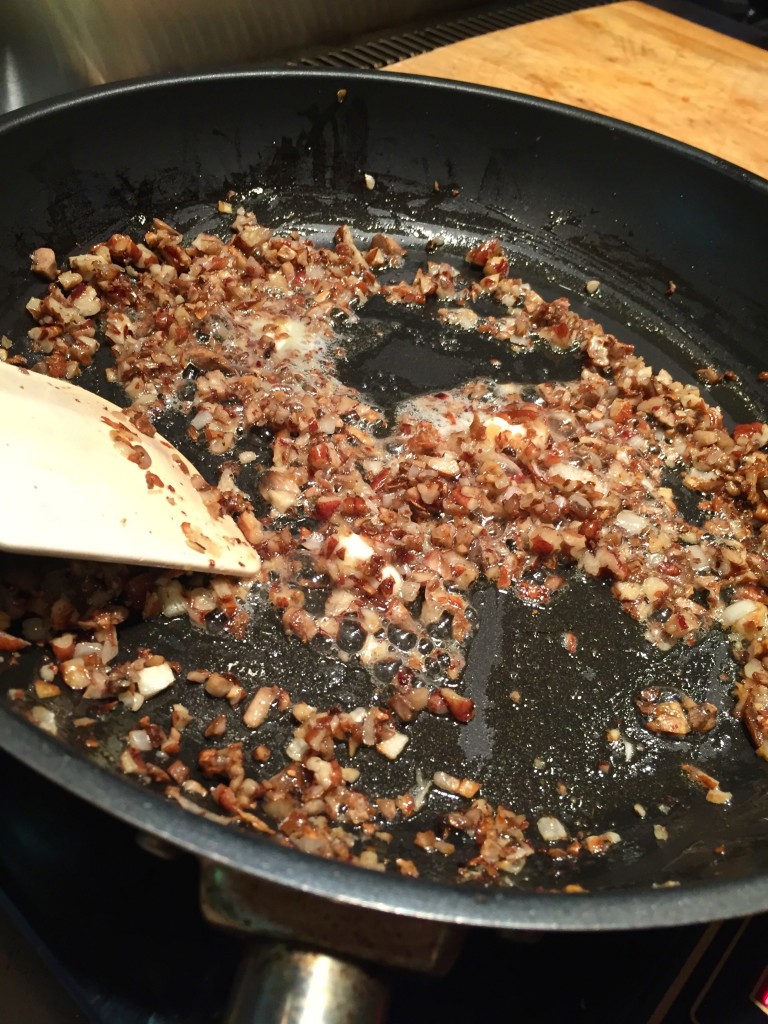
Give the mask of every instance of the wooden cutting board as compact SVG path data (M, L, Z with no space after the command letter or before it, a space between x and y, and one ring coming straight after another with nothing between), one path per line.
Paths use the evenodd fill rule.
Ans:
M474 37L392 65L387 70L432 76L508 89L600 112L653 130L698 147L768 178L768 52L635 0L582 10Z

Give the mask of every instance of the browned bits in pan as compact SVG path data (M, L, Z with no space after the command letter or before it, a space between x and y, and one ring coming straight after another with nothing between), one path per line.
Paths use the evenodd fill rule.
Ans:
M571 310L566 299L547 301L511 272L510 257L499 238L481 239L467 251L465 267L430 260L402 280L380 273L403 265L408 253L385 233L361 240L344 224L327 245L271 229L245 210L223 200L218 210L233 217L229 238L203 232L186 241L174 226L156 218L142 239L116 233L60 270L52 251L37 250L35 268L52 281L46 295L29 303L36 370L71 378L91 364L104 336L116 359L111 379L125 388L136 433L119 441L146 472L147 485L161 490L140 445L169 401L187 414L189 436L217 463L217 486L196 481L213 515L233 514L265 565L261 594L273 606L287 634L369 674L371 695L356 706L294 704L279 678L238 679L222 665L183 667L148 649L119 656L117 630L126 616L180 618L245 639L251 624L251 595L238 581L120 570L105 574L103 598L75 609L67 596L50 609L49 663L36 685L36 700L52 700L60 688L94 703L93 722L115 707L135 711L183 678L240 711L207 712L199 723L178 703L163 726L143 714L123 750L122 770L160 783L184 806L270 835L301 850L382 870L391 836L382 826L422 814L431 799L451 804L438 823L418 830L414 856L461 854L460 878L490 882L517 873L533 853L526 818L481 798L479 783L431 764L405 792L370 792L366 762L408 764L423 713L441 717L434 727L458 730L476 718L475 703L460 690L467 648L477 629L471 594L483 581L510 591L535 614L567 586L570 568L607 581L616 600L659 650L695 644L716 628L727 632L740 669L736 708L761 756L768 757L768 661L765 532L768 527L768 427L756 421L730 430L699 390L647 365L631 348ZM336 374L344 339L335 326L372 297L431 310L446 332L471 332L519 354L539 347L581 358L574 380L550 379L530 388L482 379L404 403L389 422ZM710 702L658 687L644 691L635 701L648 730L689 744L693 735L717 729L717 709ZM619 838L611 830L576 840L553 814L538 815L539 831L553 859L606 853ZM689 523L664 480L669 466L678 466L702 520ZM0 648L15 655L36 641L0 619ZM211 741L193 765L182 759L187 729ZM57 728L49 708L38 703L28 712L41 728ZM566 627L560 641L573 658L581 656L582 640ZM710 385L735 376L705 366L699 376ZM390 853L397 871L417 875L416 862ZM241 449L244 436L265 440L267 454ZM255 731L235 743L227 724ZM603 759L596 771L612 774L615 763ZM549 763L530 752L536 772ZM623 736L616 728L606 738L619 745Z

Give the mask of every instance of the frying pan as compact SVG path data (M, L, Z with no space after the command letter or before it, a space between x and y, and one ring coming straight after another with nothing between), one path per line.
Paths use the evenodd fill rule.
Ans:
M27 327L24 301L43 290L27 275L28 253L44 243L64 255L119 230L141 231L145 218L157 215L191 231L222 228L214 206L230 190L269 225L294 227L325 240L342 221L360 235L386 229L405 241L416 265L431 237L445 238L440 258L459 260L468 243L497 234L512 255L513 274L532 281L547 299L563 294L654 363L689 381L700 366L732 369L736 377L704 392L735 421L764 417L766 390L756 374L766 368L768 185L744 171L666 139L592 114L508 93L406 77L329 72L269 71L157 79L99 89L28 109L0 121L0 281L0 332L21 340ZM425 715L415 721L407 752L391 766L366 765L369 791L397 793L438 769L481 780L485 796L529 815L556 814L573 832L617 831L622 840L604 855L565 862L535 856L512 885L485 888L455 884L455 859L418 857L411 838L452 806L452 797L434 792L418 817L395 828L391 856L415 857L423 874L416 880L314 859L251 834L195 817L114 769L130 716L112 715L100 727L101 748L93 755L82 748L69 721L79 711L75 697L57 702L58 737L36 730L16 712L5 691L30 682L37 653L0 673L0 743L7 751L86 800L184 849L253 877L348 904L443 921L508 928L610 929L700 921L768 909L768 771L729 712L734 669L722 638L714 635L694 648L663 653L651 649L601 584L576 577L538 614L488 587L475 596L481 622L469 655L463 690L477 702L478 716L466 727ZM341 376L390 410L396 399L449 387L487 372L489 358L501 359L500 378L527 381L575 375L575 360L550 354L510 355L487 343L437 329L432 314L371 303L348 333ZM283 634L269 608L262 608L244 642L177 621L138 623L124 630L125 647L153 646L190 667L229 668L251 688L267 680L284 684L294 698L325 707L370 702L370 680ZM689 741L650 736L641 726L632 700L638 690L653 683L716 701L722 709L714 732ZM679 770L692 760L734 793L731 806L712 806ZM154 699L152 716L180 698L203 723L222 709L193 687ZM258 740L281 749L281 723L267 723ZM82 382L115 400L99 367ZM185 735L187 763L207 741L191 728ZM617 724L628 741L619 752L607 745L605 730ZM182 447L185 425L170 418L161 428ZM569 654L559 641L565 630L580 637L577 654ZM576 882L589 893L569 897L558 891ZM587 278L602 282L596 296L584 295ZM653 824L664 824L670 838L656 839ZM211 469L199 450L191 451L205 473ZM226 739L236 739L236 714Z

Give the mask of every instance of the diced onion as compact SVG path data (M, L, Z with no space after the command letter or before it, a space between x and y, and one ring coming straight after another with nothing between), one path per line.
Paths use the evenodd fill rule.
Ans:
M139 670L136 678L136 682L139 693L146 698L151 697L161 692L173 684L175 677L173 670L168 662L164 662L158 665L147 666Z
M537 827L541 836L545 841L552 842L562 841L568 839L568 834L565 828L558 818L551 816L542 816L537 821Z
M408 743L409 739L407 735L402 733L396 733L387 739L376 744L376 749L380 753L391 760L397 759L405 748Z
M152 744L148 733L143 729L131 730L128 734L128 742L130 746L142 752L149 752L152 748Z

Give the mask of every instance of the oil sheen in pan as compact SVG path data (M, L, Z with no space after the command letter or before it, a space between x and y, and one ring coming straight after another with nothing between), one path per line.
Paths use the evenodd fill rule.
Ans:
M474 595L480 625L471 645L462 688L477 704L476 718L466 726L423 714L410 727L412 741L397 762L384 764L368 751L357 755L367 792L391 795L411 789L420 774L428 779L436 769L481 780L485 797L528 815L532 822L542 813L559 817L570 833L616 830L621 836L621 855L566 863L533 857L515 884L530 887L578 882L591 889L695 877L716 855L697 838L705 821L710 835L719 815L722 840L736 845L755 839L755 795L764 772L737 722L727 715L734 669L724 639L715 632L696 647L660 652L644 641L639 625L622 613L607 584L573 574L547 607L532 607L487 585ZM572 379L578 372L578 358L541 349L515 354L502 344L437 324L431 308L391 307L376 298L359 311L357 321L338 330L347 355L339 362L339 375L392 417L401 401L480 377L534 384L541 379ZM215 621L205 633L180 622L138 624L122 631L127 649L147 645L181 661L184 670L202 666L235 673L249 687L264 683L285 685L293 698L321 706L369 704L372 684L367 674L326 657L320 647L285 636L269 606L256 598L251 631L245 643L233 640ZM636 307L631 329L609 314L626 315L625 302L606 279L598 296L588 302L576 289L584 271L571 267L557 268L557 277L573 282L572 305L636 347L655 369L663 365L679 379L691 381L702 350L674 328L665 333L658 313ZM652 735L642 727L632 700L637 691L649 685L688 692L697 700L712 700L722 709L715 732L679 742ZM734 803L751 805L749 823L739 810L713 807L682 775L679 764L692 759L734 793ZM422 813L396 828L391 856L413 856L412 836L453 806L454 798L433 790ZM121 709L99 725L103 745L96 758L113 769L134 716ZM511 243L512 273L529 280L548 299L567 292L553 285L551 268L538 269L528 246L520 246L520 270L515 269L515 242ZM172 704L182 699L199 721L211 716L211 700L197 687L153 699L152 718L161 722ZM160 427L199 464L202 450L187 441L182 417L171 409ZM751 399L727 386L715 396L736 419L756 416ZM411 251L410 264L394 276L406 278L424 257L429 228L398 238ZM201 220L199 208L170 219L191 232L226 229L226 217ZM279 751L289 736L284 722L270 720L260 729L260 741ZM430 257L460 265L469 237L447 243ZM182 759L191 764L206 741L194 728L185 733ZM450 881L455 865L433 857L423 874ZM228 740L250 737L235 712L229 717ZM57 714L65 733L67 718L79 713L74 696ZM306 234L330 240L336 225L312 225ZM654 837L653 824L665 824L671 839L664 845ZM572 654L562 640L565 633L574 632L579 643ZM104 390L96 370L85 379L89 386ZM258 437L248 437L238 446L263 449ZM216 467L205 455L200 468L211 477ZM7 672L2 682L18 686L18 672ZM606 732L617 727L623 739L610 743Z
M438 747L448 772L483 779L483 794L534 816L553 813L566 823L571 833L610 827L620 832L625 847L657 851L652 824L676 821L691 799L690 784L682 779L679 765L688 758L708 765L719 778L731 777L736 750L755 759L739 725L727 716L734 669L724 637L714 633L693 649L680 646L665 654L644 641L641 628L621 611L607 584L571 572L570 581L545 608L528 607L491 587L479 588L473 600L481 618L463 679L463 691L477 703L474 721L453 730L456 738L451 752L434 719L423 715L414 723L412 753ZM339 376L390 412L405 398L440 388L447 390L477 376L533 384L544 379L571 379L578 374L578 357L545 349L519 353L475 334L437 325L428 309L393 309L373 301L362 312ZM715 702L723 710L715 734L682 742L651 734L640 723L632 698L651 684ZM708 363L686 337L662 333L646 313L646 329L622 326L615 318L587 306L583 296L570 295L572 305L582 316L591 316L622 340L631 342L654 368L666 368L678 379L702 386L692 371ZM735 387L719 389L731 402L723 408L730 422L760 413L748 396ZM578 880L600 885L601 864L580 866ZM671 473L669 483L694 514L696 501ZM534 279L531 283L547 298L564 293ZM571 654L563 642L568 631L577 634L577 650ZM450 799L436 794L431 803L449 809ZM540 860L526 868L528 878L539 874ZM452 262L462 255L450 250L437 255ZM622 739L610 743L606 734L617 727ZM372 317L376 340L372 345L369 326ZM553 869L570 877L570 867Z

